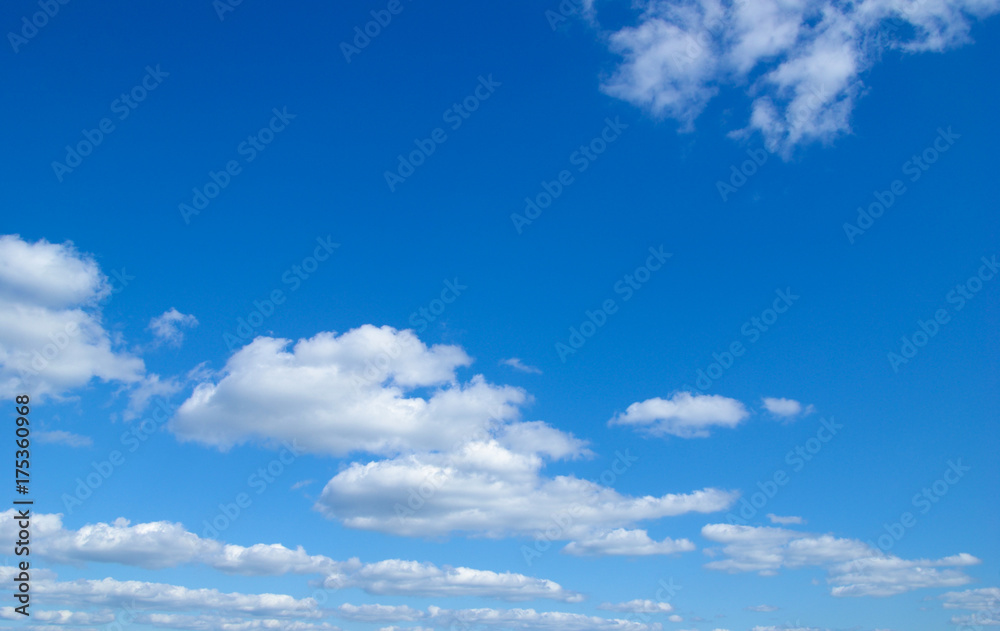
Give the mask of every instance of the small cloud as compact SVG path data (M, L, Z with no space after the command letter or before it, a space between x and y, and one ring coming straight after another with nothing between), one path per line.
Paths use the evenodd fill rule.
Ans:
M90 447L93 443L92 439L89 437L72 433L66 431L56 430L54 431L37 431L34 435L37 441L44 444L60 444L74 448Z
M668 399L657 397L629 405L625 412L618 414L609 421L609 425L626 425L636 427L657 436L673 435L682 438L709 437L711 428L718 427L734 428L749 417L749 413L741 402L718 395L706 395L678 392Z
M216 376L216 372L209 368L209 361L203 361L189 371L186 376L187 381L196 383L206 381Z
M174 308L171 309L156 317L151 320L148 328L153 332L158 342L179 346L183 340L183 333L182 328L191 328L198 325L198 320L192 315L183 314Z
M796 524L801 525L806 523L802 517L796 516L780 516L770 513L767 516L771 523L782 525L791 525Z
M621 528L598 535L594 535L568 544L563 551L567 554L579 556L634 556L667 555L696 550L696 545L687 539L674 540L668 537L659 542L652 540L646 530L629 530Z
M681 622L683 621L683 617L679 615L675 614L672 615L667 618L671 622Z
M504 359L499 362L503 365L506 365L522 372L534 374L542 374L542 372L539 368L524 364L519 358L513 357L515 358Z
M768 412L775 416L790 420L797 417L811 414L815 410L813 405L804 406L798 401L792 399L780 398L764 397L763 402L764 406Z
M315 482L315 480L310 479L308 480L303 480L295 483L291 486L291 490L297 490L305 487Z
M746 607L746 610L756 612L770 612L777 611L779 607L767 605L758 605L756 606L750 606ZM769 517L773 517L773 515L769 515Z
M658 601L637 599L628 602L612 604L613 603L604 603L598 606L598 609L623 613L642 613L647 614L672 612L673 608L669 603Z

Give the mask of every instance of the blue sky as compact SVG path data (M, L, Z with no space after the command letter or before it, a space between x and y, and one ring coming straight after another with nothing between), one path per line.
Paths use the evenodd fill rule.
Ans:
M163 5L11 2L4 9L7 160L0 179L5 211L0 247L0 394L13 411L16 395L31 396L32 616L21 616L11 595L0 606L3 624L25 629L510 629L762 631L970 629L1000 624L997 431L999 338L995 83L999 3L992 0L825 0L572 2L441 5L403 0L319 7L221 1ZM14 510L3 507L3 582L14 585Z

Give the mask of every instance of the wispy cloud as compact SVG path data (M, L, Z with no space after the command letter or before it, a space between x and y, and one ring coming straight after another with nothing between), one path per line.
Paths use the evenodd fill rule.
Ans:
M980 564L980 560L966 552L938 559L923 559L909 560L883 553L858 540L806 533L773 527L756 527L725 524L710 524L702 527L702 535L709 540L723 544L722 550L710 549L710 555L727 557L706 563L705 568L733 573L754 572L764 576L775 575L779 569L815 566L826 568L828 575L827 582L832 584L831 594L838 597L857 596L885 597L927 587L953 587L969 583L973 579L957 568Z
M512 358L504 359L499 362L503 365L506 365L522 372L534 374L542 374L542 371L536 367L524 364L521 359L514 357Z
M88 447L92 446L93 442L91 438L86 436L60 430L47 431L43 430L39 430L33 434L37 441L44 444L59 444L75 448Z
M772 523L782 525L799 525L807 523L802 517L794 516L779 516L772 513L765 515Z
M968 42L972 19L983 18L1000 11L999 0L861 0L846 3L833 0L659 0L639 0L641 12L638 24L619 29L606 37L611 50L622 57L620 65L602 87L609 94L640 106L656 115L676 119L684 130L690 130L708 103L724 89L745 88L751 99L744 129L734 130L734 136L759 131L769 150L786 155L797 145L813 142L829 142L851 130L851 113L867 89L861 78L888 50L905 53L940 52Z

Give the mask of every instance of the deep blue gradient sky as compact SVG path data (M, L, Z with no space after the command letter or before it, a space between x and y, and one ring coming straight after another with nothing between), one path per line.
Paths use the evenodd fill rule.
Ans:
M186 556L192 537L237 545L276 544L339 561L407 560L550 580L586 599L507 599L502 592L451 585L434 594L358 586L332 590L316 618L229 611L215 605L144 603L132 628L221 628L213 612L254 625L267 618L351 629L450 628L427 607L565 612L669 629L942 629L989 607L945 608L967 590L984 602L1000 584L997 434L1000 281L992 277L959 308L953 291L999 255L995 61L1000 55L995 3L984 2L982 20L965 12L965 2L943 2L971 31L936 46L907 25L874 50L848 38L863 90L851 96L845 124L797 140L750 123L753 104L766 97L784 104L802 83L776 88L769 77L823 36L823 22L806 10L799 40L740 73L725 65L740 56L715 40L718 68L699 79L716 91L703 105L650 106L617 45L653 22L696 29L677 7L704 12L711 2L596 3L592 13L576 12L553 30L545 14L559 5L522 2L447 5L401 0L402 11L348 63L341 48L386 2L283 5L246 0L220 19L211 2L157 4L68 2L30 39L3 53L5 164L0 176L4 215L1 283L16 285L15 242L66 264L92 260L97 276L130 278L109 302L38 306L87 312L114 355L142 358L141 372L108 380L81 358L84 378L42 389L18 382L16 365L34 348L17 336L16 318L33 318L12 289L2 290L4 397L32 393L34 432L70 432L84 442L54 437L31 453L36 514L63 514L47 540L39 520L36 586L52 580L49 598L38 586L29 621L0 602L4 623L23 628L105 628L127 596L70 597L58 586L75 579L109 579L308 598L323 572L225 570ZM561 536L538 559L524 560L534 532L506 526L502 493L488 497L503 534L461 529L404 533L349 525L336 508L321 511L323 486L354 464L451 453L412 445L389 451L309 449L217 537L207 537L203 526L248 486L248 476L277 457L285 419L276 418L261 431L212 424L231 406L235 418L252 417L262 404L218 400L197 411L193 390L220 384L235 367L227 362L256 335L294 341L364 326L414 328L420 309L434 309L448 282L467 287L415 335L425 344L458 346L473 360L406 392L424 400L483 376L488 384L521 388L520 422L540 421L588 443L591 454L546 459L532 485L563 475L609 487L628 499L713 489L731 492L728 507L647 519L624 517L615 526L694 544L676 553L568 554L559 551L585 535ZM833 551L825 562L786 557L773 568L713 569L705 564L741 556L705 526L722 523L780 469L790 480L743 524L749 558L771 527L820 547L835 540L873 543L908 510L917 521L881 552L914 564L869 583L905 586L896 594L836 595L838 564L853 559ZM744 410L738 421L693 438L662 430L650 419L614 424L634 402L677 399L694 387L698 399ZM176 419L161 426L79 505L69 512L65 498L153 410L135 402L154 376L175 385L161 396ZM844 227L898 179L907 189L853 243ZM384 176L439 127L448 137L393 191ZM233 160L241 170L208 206L186 221L180 208ZM107 117L115 126L79 165L58 177L52 167ZM832 419L844 427L798 472L785 457ZM971 468L924 514L912 499L959 460ZM120 518L168 533L155 540L135 533L73 538L74 531ZM529 225L511 221L565 169L574 179ZM582 346L562 357L558 348L609 298L617 308ZM424 614L354 620L337 609L342 603L409 606ZM941 308L949 319L905 364L890 359ZM152 70L161 71L157 86L122 120L112 104ZM297 418L332 413L322 386L309 398L273 399ZM276 108L292 116L252 161L239 145L271 122ZM226 340L277 289L285 300L236 346ZM621 129L582 173L572 156L610 123ZM172 309L198 320L179 336L155 336L149 321ZM619 283L650 259L650 247L672 254L640 287L627 294ZM492 79L492 93L454 129L446 112ZM509 628L644 629L581 619L510 624ZM752 154L767 158L725 201L718 189ZM326 238L340 246L299 284L288 281ZM0 24L14 33L39 5L18 0L4 7ZM798 296L766 331L747 333L775 302L778 291ZM746 351L708 385L697 380L735 341ZM598 608L637 599L669 602L673 610L639 614ZM943 150L915 182L904 168L943 135ZM278 366L256 358L244 368L269 383L290 378ZM315 445L344 427L319 423L296 435ZM800 401L802 411L783 416L767 410L763 397ZM651 64L655 92L671 93L669 62ZM637 458L624 474L601 478L624 451ZM913 586L904 579L925 571L957 574ZM90 613L62 622L44 619L47 609ZM660 580L684 586L670 599L657 596ZM204 617L154 622L152 612ZM213 444L213 432L229 433L236 446ZM705 85L679 81L684 99ZM939 562L964 552L976 563ZM856 18L858 32L882 27ZM802 518L781 525L765 514ZM163 562L142 561L145 545Z

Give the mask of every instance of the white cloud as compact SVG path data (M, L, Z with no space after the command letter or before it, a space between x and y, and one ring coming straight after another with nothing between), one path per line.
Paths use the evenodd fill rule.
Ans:
M943 587L955 587L969 583L972 579L962 571L953 568L980 564L980 560L965 553L938 559L905 560L894 556L882 557L869 557L839 564L831 568L828 581L836 585L830 592L835 596L872 596L881 597L894 595L922 588Z
M178 346L182 343L184 334L183 328L192 328L198 325L198 321L193 315L183 314L174 307L160 315L151 319L149 327L158 341Z
M255 618L231 617L208 614L193 615L156 613L152 614L138 614L133 623L159 628L198 631L214 631L222 629L226 631L342 631L338 626L323 622L269 618Z
M796 516L780 516L770 513L766 515L770 522L781 525L799 525L807 523L802 517Z
M710 524L703 527L702 536L724 545L720 552L727 557L707 563L705 568L733 573L754 571L764 576L773 575L781 568L824 567L828 573L827 582L833 585L830 593L835 596L888 596L926 587L951 587L968 583L972 578L955 568L980 563L979 559L964 553L935 560L907 560L883 553L858 540L838 538L828 535L817 535L770 527L756 527L725 524ZM712 549L706 552L716 556L720 551Z
M964 609L976 611L983 611L1000 607L1000 588L993 587L967 590L960 592L948 592L937 597L943 601L943 607L947 609Z
M719 91L712 81L720 71L718 60L714 55L697 53L712 36L709 28L721 15L722 5L716 0L700 3L647 3L639 25L622 29L610 36L609 44L612 51L624 57L624 62L614 75L602 87L608 94L644 107L659 116L677 119L685 130L691 130L694 121L708 102Z
M239 616L224 616L209 614L144 613L133 610L128 603L117 609L104 608L94 611L46 610L31 609L32 618L45 624L41 626L25 626L30 631L54 628L53 625L74 629L93 631L98 624L105 629L127 628L133 624L158 628L198 631L215 631L221 628L230 631L341 631L337 626L322 622L264 617L250 618ZM0 607L0 619L23 620L24 616L15 612L13 607Z
M468 625L479 625L504 629L514 628L527 630L548 631L658 631L663 628L660 623L644 623L623 619L611 619L564 612L539 612L533 609L517 609L501 610L484 608L480 609L448 610L432 606L428 608L429 619L435 626L460 625L464 628Z
M371 623L427 621L433 628L447 628L452 625L528 629L538 631L662 631L659 623L648 624L620 619L612 619L565 612L488 608L452 610L431 606L424 611L405 606L343 604L336 609L322 609L319 605L329 601L329 593L321 589L308 598L297 599L289 595L225 593L215 589L192 589L176 585L138 581L119 581L114 579L59 581L49 575L35 574L31 590L47 603L64 605L76 609L101 608L95 611L51 610L33 613L41 621L53 624L107 624L118 618L128 623L158 627L210 631L217 628L235 631L281 630L286 631L333 631L338 628L320 620L333 614L352 621ZM12 582L16 569L0 565L0 581ZM0 619L17 619L12 607L3 607L0 611Z
M491 385L478 375L465 384L458 384L455 370L472 362L460 347L440 345L426 347L411 331L365 325L342 334L321 333L312 338L299 340L289 352L287 340L259 337L230 357L218 382L199 383L188 400L181 405L170 425L179 438L225 449L250 441L270 444L297 439L309 452L339 455L357 451L390 455L415 449L445 449L499 423L515 419L526 396L521 389ZM411 393L417 388L434 389L426 398Z
M658 623L647 624L624 619L612 619L565 612L539 611L532 609L500 609L486 608L453 610L430 606L424 611L405 606L390 606L375 604L357 606L345 603L335 611L341 617L353 621L373 623L400 622L420 622L431 625L405 628L394 626L383 627L380 631L427 630L432 629L484 627L506 629L514 628L541 631L660 631L663 627Z
M755 571L764 575L772 574L782 567L794 568L854 560L863 557L870 552L870 548L862 542L848 539L839 539L829 535L813 536L809 534L779 528L743 526L727 524L710 524L702 527L702 535L709 540L725 545L722 551L728 558L708 563L706 568L731 572L744 572Z
M616 604L608 603L604 603L597 608L604 610L626 613L646 613L650 614L657 613L668 613L673 611L673 607L668 603L646 599L638 599L630 601Z
M424 617L425 613L407 606L391 606L376 604L370 604L358 606L346 603L337 607L337 614L342 618L354 621L376 623L405 621L410 622L418 620Z
M122 415L123 420L128 421L139 418L148 407L152 401L159 399L161 403L182 389L184 383L174 378L161 380L160 376L156 374L148 374L130 389L128 395L128 404Z
M963 629L971 627L974 628L982 626L996 626L1000 625L1000 614L993 612L987 612L968 615L962 615L952 616L950 620L951 624L956 625Z
M194 559L218 553L219 544L186 531L180 523L158 522L130 525L129 521L121 518L111 524L101 523L84 525L79 530L71 531L64 529L58 515L35 515L35 522L39 542L37 551L54 562L79 565L88 562L104 562L121 563L147 568L162 568L190 562ZM39 526L39 517L45 520L43 525Z
M526 454L537 454L557 460L564 459L575 459L593 456L592 452L586 448L586 442L575 438L571 435L554 428L540 421L507 424L498 430L498 443L515 453Z
M654 398L629 405L624 414L616 415L608 424L613 425L627 425L641 428L655 435L672 435L684 438L707 437L711 427L736 427L750 415L740 401L718 395L693 395L687 392L680 392L673 395L670 399Z
M114 563L151 569L201 564L226 573L257 576L302 575L319 574L329 588L356 587L372 594L451 597L456 596L475 596L514 600L550 599L576 603L583 598L580 594L565 589L555 582L510 572L496 572L463 567L440 567L433 564L393 559L364 564L357 559L338 561L322 555L310 555L302 548L291 549L279 544L257 544L247 547L206 539L186 530L181 524L169 522L152 522L132 525L128 520L119 519L111 523L87 524L75 531L64 528L60 514L33 514L32 533L36 543L32 551L52 562L79 566L91 562ZM15 510L0 511L0 540L16 538Z
M684 620L682 616L674 614L669 616L668 619L671 622L681 622Z
M433 564L392 559L351 567L350 571L329 576L324 583L332 587L359 587L372 594L452 597L467 596L484 596L513 601L543 598L578 603L583 597L578 593L566 590L557 583L510 572L495 572L462 567L440 567Z
M491 537L540 535L559 526L549 540L591 539L595 534L647 520L693 512L713 512L726 509L739 496L735 493L709 488L685 494L667 494L660 497L629 497L593 482L566 475L548 478L539 474L544 462L538 454L514 452L493 439L466 443L453 452L409 455L365 464L353 463L328 482L316 506L320 511L350 527L408 536L433 536L459 532Z
M285 618L314 618L319 616L316 602L313 598L297 599L287 595L265 593L261 594L226 593L214 589L191 589L181 586L140 581L121 581L110 578L97 580L81 579L65 582L49 578L33 577L32 591L43 602L82 608L91 606L121 607L127 605L135 609L152 608L170 611L210 610L216 613L234 615L269 616ZM0 579L5 583L12 582L16 572L15 567L0 567Z
M850 130L850 116L863 90L862 76L888 50L907 52L941 51L968 42L972 18L984 18L1000 10L999 0L861 0L845 3L828 0L737 0L731 4L715 0L639 0L639 24L623 28L607 36L610 49L622 57L621 65L603 84L604 92L679 122L688 131L707 104L723 88L744 88L752 100L746 130L761 132L769 150L787 154L795 145L817 141L825 143Z
M144 373L143 361L119 349L101 323L100 301L111 295L111 286L92 258L77 251L71 243L53 244L43 240L29 244L17 235L2 235L0 239L0 398L10 398L23 391L58 397L70 389L85 385L95 378L108 382L135 383Z
M778 607L767 605L758 605L756 606L750 606L746 607L746 610L754 612L770 612L777 611Z
M33 434L34 438L41 444L59 444L74 448L87 447L92 446L93 442L90 437L60 430L47 431L43 430L39 430Z
M296 343L261 337L231 356L219 379L199 384L169 424L180 438L225 448L250 440L272 446L280 441L295 441L312 452L337 455L363 451L388 458L346 466L326 484L315 508L349 527L407 536L431 536L461 533L493 537L534 535L550 527L554 513L572 514L571 523L560 539L585 538L639 521L692 512L711 512L726 509L737 494L716 489L643 498L625 497L607 487L568 475L548 479L540 473L548 460L592 456L585 442L540 421L520 422L520 406L530 400L524 390L487 383L480 375L460 384L455 370L472 362L459 346L425 346L411 331L365 325L342 334L322 333Z
M28 304L57 309L92 303L110 294L111 289L92 257L79 253L71 243L53 244L43 239L33 243L26 242L17 235L1 235L0 240L0 299L3 303Z
M521 359L515 357L513 358L504 359L499 362L521 372L536 374L542 374L542 372L539 368L529 365L524 364Z
M798 401L792 399L765 397L763 401L764 406L767 411L776 416L787 419L792 419L801 415L807 415L813 412L814 408L812 405L804 406Z
M943 607L947 609L963 609L976 612L970 615L953 616L950 620L952 624L962 627L995 626L1000 625L1000 588L992 587L967 590L960 592L948 592L937 597L943 601Z
M84 612L65 610L40 610L34 609L30 614L35 620L52 625L105 625L115 621L115 611L110 609L104 609L94 612ZM0 607L0 619L16 620L25 618L21 614L16 612L13 606Z
M666 555L695 550L696 546L690 541L686 539L675 540L668 537L661 541L655 541L650 538L646 530L628 530L620 528L615 530L585 539L573 541L564 548L564 553L580 556L633 556Z

